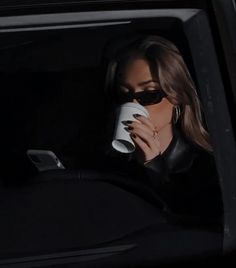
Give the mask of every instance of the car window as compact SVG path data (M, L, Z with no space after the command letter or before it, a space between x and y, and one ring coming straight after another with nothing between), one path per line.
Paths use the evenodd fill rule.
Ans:
M126 23L88 26L79 28L36 30L1 33L0 56L1 81L4 86L0 93L2 102L1 110L4 164L4 174L1 181L2 196L8 201L2 203L5 210L8 205L14 211L24 211L23 221L15 221L27 233L29 241L33 236L30 227L34 228L40 221L34 209L38 208L41 212L44 230L48 227L52 235L47 239L46 231L38 234L43 244L31 249L26 245L22 254L34 254L38 251L45 252L66 248L77 248L78 237L73 239L72 232L76 233L74 224L70 235L65 230L65 237L57 245L49 238L57 235L52 228L54 220L58 217L60 231L70 228L68 222L83 223L88 229L80 227L80 249L88 248L100 243L123 242L124 251L142 244L142 230L147 230L147 237L158 237L157 232L164 234L166 229L170 230L167 236L175 241L187 236L188 244L199 235L192 230L197 229L202 237L202 242L206 241L205 234L214 236L216 243L209 242L205 247L208 254L214 243L214 251L218 252L223 231L223 205L220 181L220 170L217 164L216 138L209 108L202 82L193 48L194 39L186 34L187 27L180 18L164 16L157 18L153 15L149 18L126 19ZM45 161L52 169L45 172L38 171L35 161ZM30 159L27 154L27 150L47 151L41 160L39 155ZM84 222L72 212L77 209L84 213ZM22 245L20 238L14 249L9 246L9 255ZM27 222L27 207L28 201L32 220L31 224ZM125 85L132 94L126 94L118 89ZM57 169L58 158L66 170ZM63 219L59 216L60 208L67 216ZM144 251L140 259L145 260L149 253ZM47 216L42 212L44 206L49 208ZM178 254L189 255L186 249ZM125 115L121 121L121 106ZM14 227L14 219L10 218L11 227ZM4 225L10 219L4 216ZM188 19L188 13L184 13L184 19ZM176 236L171 238L171 229ZM49 225L46 219L53 219ZM99 229L94 229L94 221ZM187 228L191 230L188 237ZM134 232L138 232L137 240ZM91 233L88 238L86 232ZM117 223L112 221L113 216Z

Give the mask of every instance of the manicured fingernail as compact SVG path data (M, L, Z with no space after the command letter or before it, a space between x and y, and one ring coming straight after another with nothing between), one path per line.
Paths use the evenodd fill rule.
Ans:
M136 118L142 115L138 114L134 114L133 116Z
M126 121L122 121L122 122L124 125L128 125L132 123L134 121L128 120Z
M129 132L130 131L128 127L125 127L124 129Z
M122 121L122 122L124 125L128 125L132 123L134 121L128 120L126 121Z

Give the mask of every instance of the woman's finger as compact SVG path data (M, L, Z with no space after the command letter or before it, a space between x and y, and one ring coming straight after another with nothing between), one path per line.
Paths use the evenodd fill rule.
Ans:
M149 130L153 131L155 128L154 124L150 121L150 119L144 116L140 115L141 116L135 116L134 115L135 119L139 120L139 122L143 123L145 125L149 128L151 129Z
M131 134L131 136L136 144L138 145L143 152L148 152L150 149L146 142L143 141L139 136L135 134Z
M135 132L138 129L144 132L150 136L151 137L153 137L153 130L152 130L148 127L142 123L137 122L133 121L130 125L129 123L129 128Z
M148 144L140 137L139 136L135 134L135 138L133 133L131 136L133 140L137 147L137 152L136 150L137 156L137 160L142 163L149 160L154 158L155 156L160 154L160 143L157 144L156 148L149 148ZM157 142L156 139L155 141Z
M135 128L134 130L133 128L132 134L136 134L140 138L148 145L149 149L154 150L158 150L158 145L156 143L154 138L145 132L140 128Z

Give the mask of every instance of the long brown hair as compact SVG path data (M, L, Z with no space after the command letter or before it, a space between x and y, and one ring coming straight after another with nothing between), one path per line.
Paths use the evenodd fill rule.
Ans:
M108 65L106 76L106 85L105 83L106 92L109 96L110 100L115 103L115 99L116 89L119 78L119 73L129 61L131 61L137 57L145 59L148 63L152 73L159 81L161 87L167 95L167 99L175 106L179 105L181 112L180 116L178 120L183 134L189 140L208 151L212 151L212 147L209 142L209 135L203 125L203 112L201 103L197 94L196 88L187 67L181 54L177 47L171 42L163 37L150 35L138 37L124 47L119 49L110 61Z

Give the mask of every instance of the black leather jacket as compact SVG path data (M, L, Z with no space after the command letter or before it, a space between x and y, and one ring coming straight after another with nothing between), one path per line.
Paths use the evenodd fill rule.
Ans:
M166 203L169 210L174 215L179 216L179 219L190 219L198 221L199 220L211 224L221 224L223 219L223 205L220 187L219 179L213 155L194 145L187 141L176 127L174 131L174 136L170 144L165 152L161 156L157 156L145 165L150 185L154 188L156 192Z
M162 155L156 157L149 162L143 165L139 164L132 156L119 153L112 151L109 165L111 169L121 175L126 175L141 186L148 187L152 189L158 197L164 204L163 209L174 221L183 223L188 222L205 225L205 224L221 226L223 217L223 206L219 181L217 170L215 165L214 156L192 143L187 141L179 129L175 126L172 141ZM140 189L139 194L143 191ZM147 199L149 194L146 193Z

